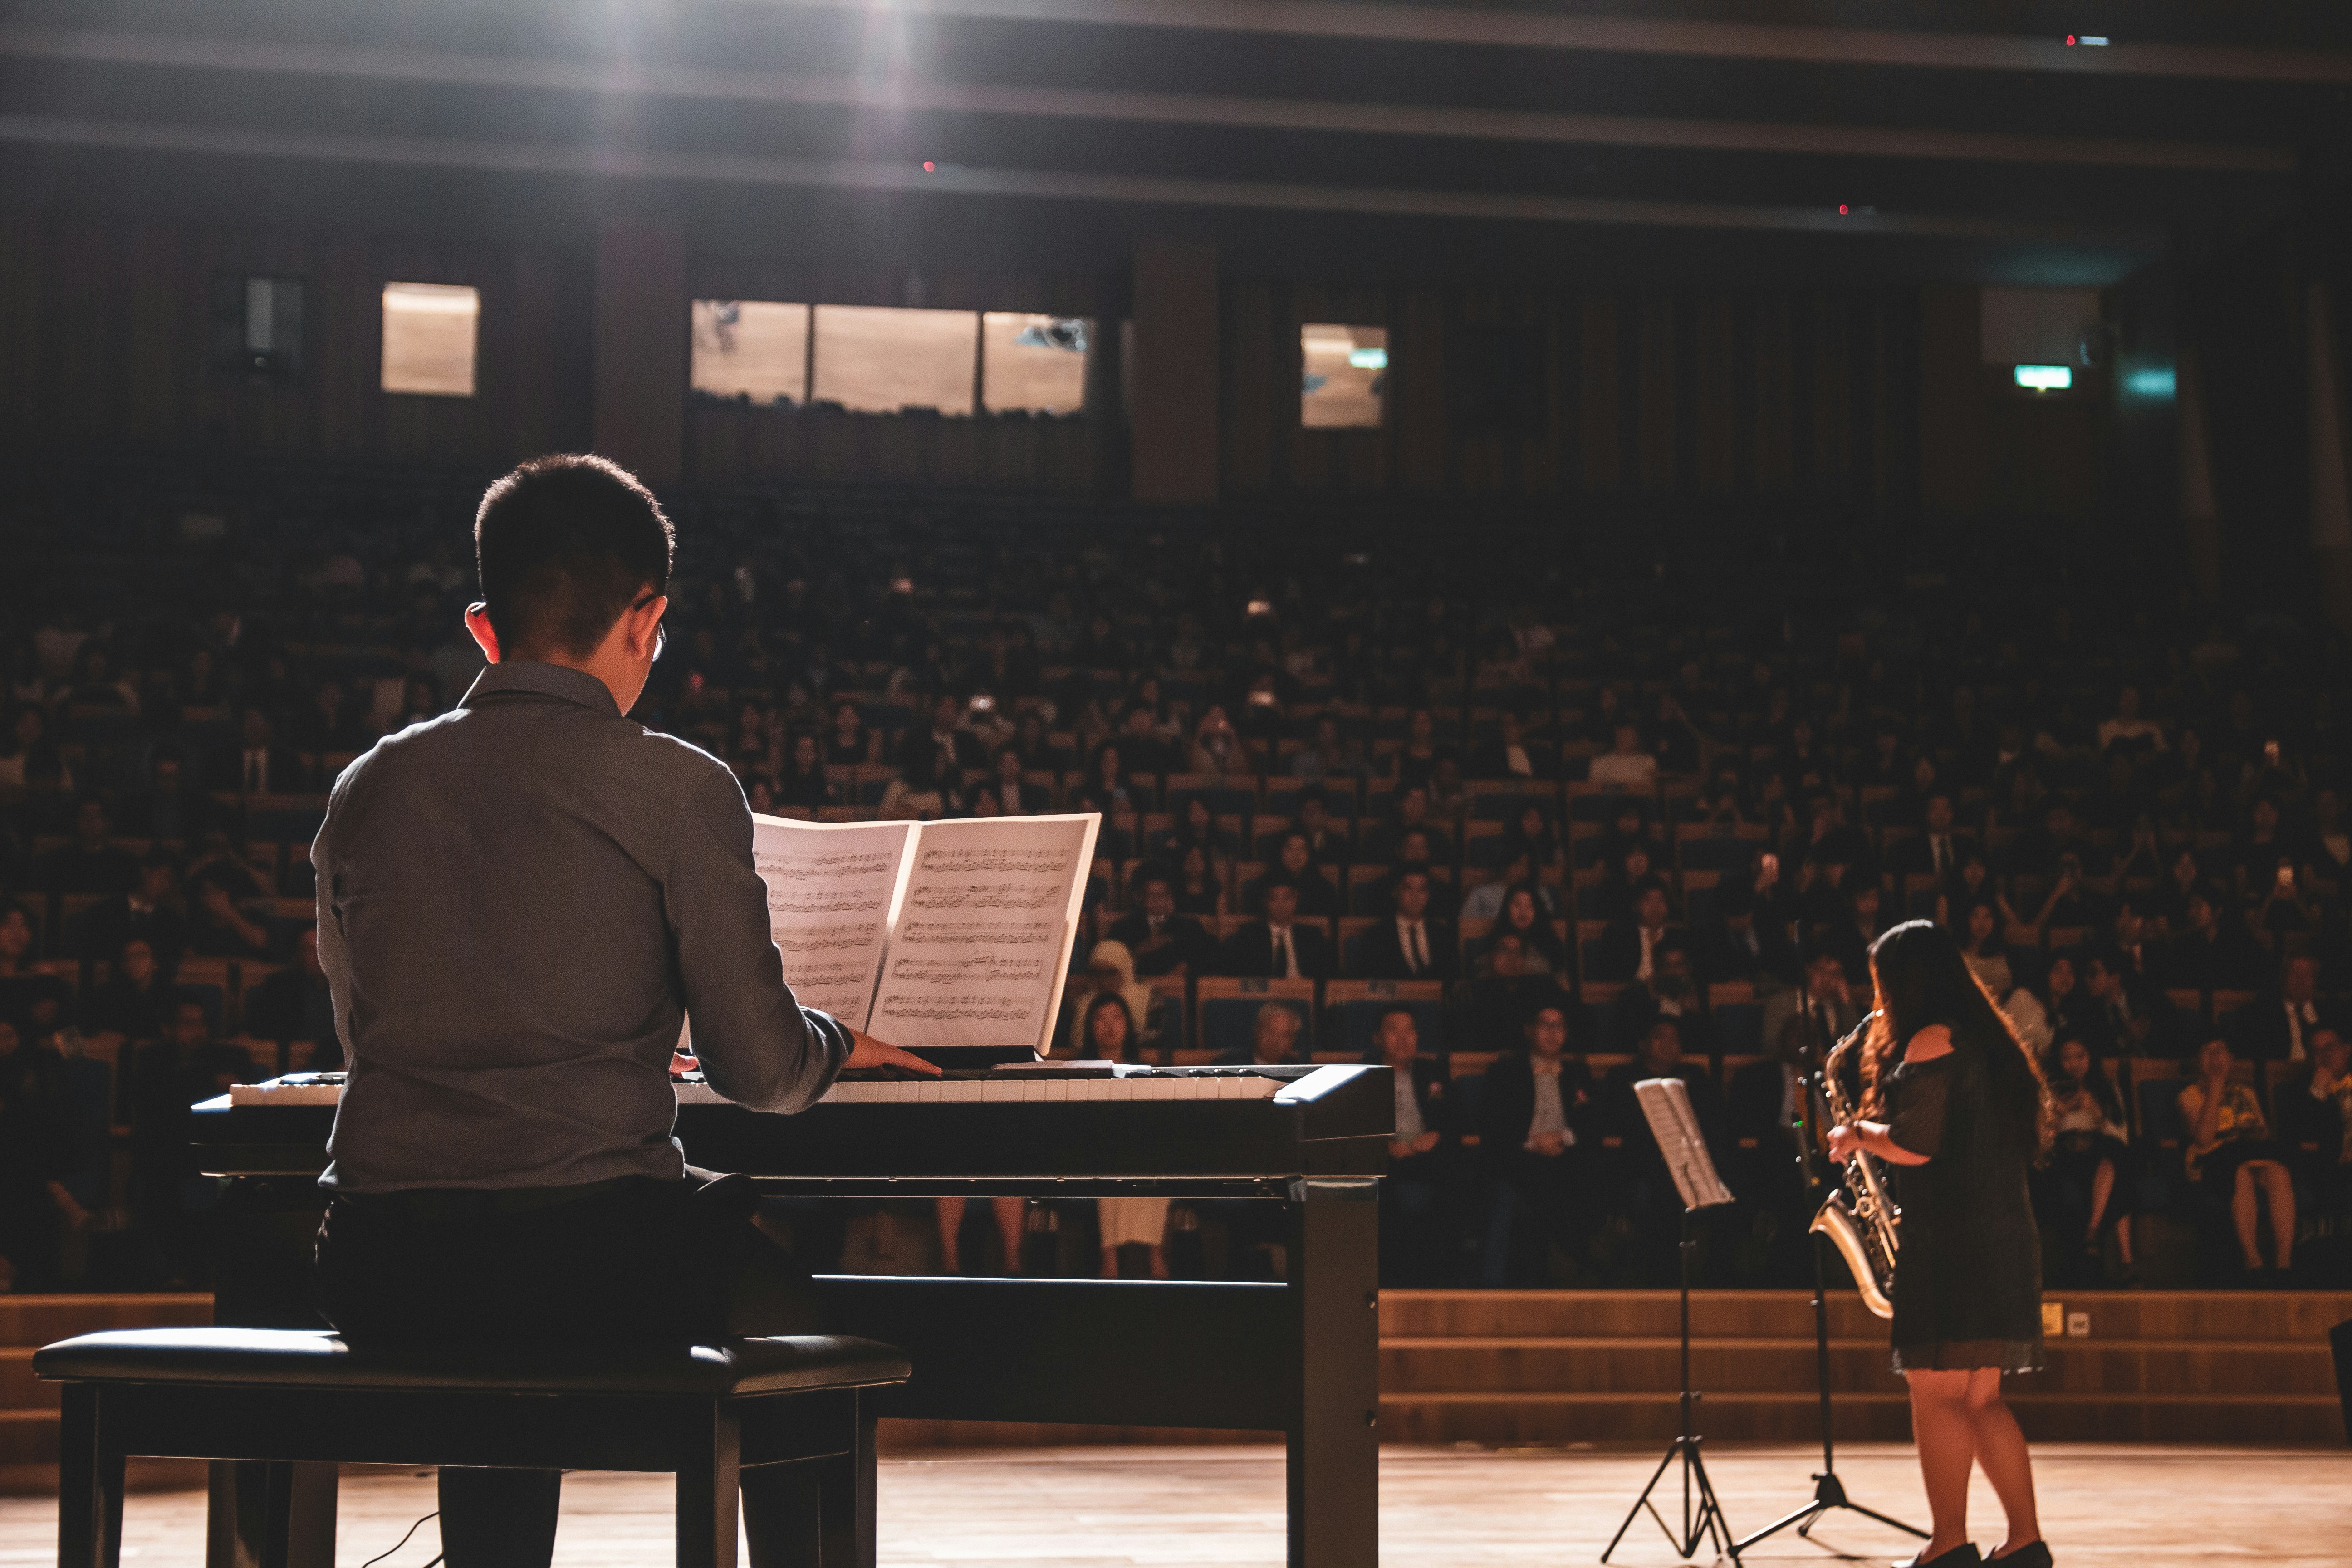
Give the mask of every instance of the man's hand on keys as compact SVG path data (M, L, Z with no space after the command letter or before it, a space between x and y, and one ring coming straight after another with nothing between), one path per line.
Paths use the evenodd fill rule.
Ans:
M925 1076L940 1077L941 1068L919 1057L856 1030L849 1030L853 1048L845 1067L849 1069L894 1068Z

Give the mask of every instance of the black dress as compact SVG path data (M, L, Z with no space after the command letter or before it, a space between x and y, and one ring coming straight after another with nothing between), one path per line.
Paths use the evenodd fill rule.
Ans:
M2042 1364L2040 1246L2027 1184L2034 1150L2011 1128L1991 1100L1982 1042L1954 1026L1952 1053L1929 1061L1900 1063L1887 1077L1884 1091L1893 1142L1928 1161L1916 1167L1887 1163L1902 1215L1893 1302L1892 1341L1895 1370L2038 1370ZM1996 1040L1990 1048L2015 1049L2007 1040Z

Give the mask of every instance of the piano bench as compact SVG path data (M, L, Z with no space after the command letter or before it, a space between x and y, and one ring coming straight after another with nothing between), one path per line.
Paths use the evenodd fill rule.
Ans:
M284 1568L332 1568L337 1463L675 1472L678 1568L735 1568L740 1472L755 1467L793 1467L776 1479L793 1507L784 1560L835 1568L870 1568L875 1561L875 1390L907 1380L910 1363L898 1349L862 1339L824 1335L730 1340L706 1346L574 1349L521 1345L357 1352L327 1331L184 1328L97 1332L57 1342L36 1352L35 1373L62 1384L58 1568L119 1568L125 1458L131 1456L214 1459L209 1556Z

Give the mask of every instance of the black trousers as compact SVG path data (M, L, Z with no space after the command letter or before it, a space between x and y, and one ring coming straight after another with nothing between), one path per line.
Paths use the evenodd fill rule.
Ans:
M818 1332L817 1314L805 1276L752 1224L758 1196L747 1178L693 1172L681 1183L634 1178L585 1189L504 1192L425 1190L333 1199L319 1232L314 1279L321 1313L354 1345L695 1343L727 1336ZM445 1468L439 1473L440 1530L447 1568L544 1568L552 1556L562 1472L533 1469ZM755 1568L775 1560L779 1506L756 1471L746 1473L743 1494L747 1543Z

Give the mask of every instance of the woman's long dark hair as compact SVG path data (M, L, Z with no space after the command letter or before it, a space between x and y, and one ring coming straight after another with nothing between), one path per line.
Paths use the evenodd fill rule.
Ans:
M1868 1112L1883 1110L1883 1083L1906 1043L1921 1029L1940 1022L1951 1026L1956 1049L1981 1047L1993 1102L2008 1116L2012 1135L2036 1153L2049 1145L2052 1113L2050 1096L2040 1066L1988 992L1964 963L1959 946L1947 931L1927 920L1899 923L1876 939L1869 952L1877 1014L1864 1047L1864 1068Z

